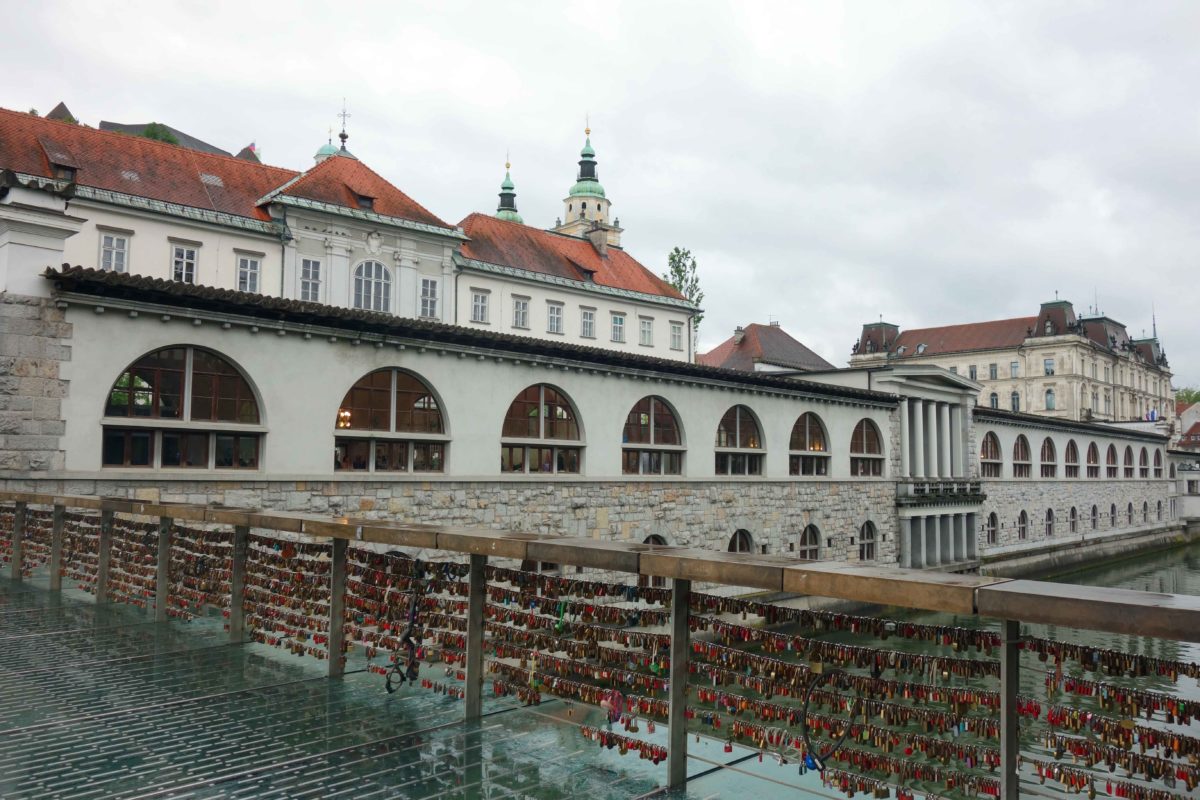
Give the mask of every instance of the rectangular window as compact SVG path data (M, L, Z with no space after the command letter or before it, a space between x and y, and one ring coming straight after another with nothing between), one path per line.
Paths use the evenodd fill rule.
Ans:
M438 281L435 279L421 278L421 284L420 307L420 316L424 318L438 319Z
M563 304L552 302L547 302L547 333L561 334L564 332L563 323Z
M653 346L653 320L648 318L639 318L639 344L642 346Z
M1010 377L1015 378L1019 376L1019 362L1014 361L1010 363Z
M1055 361L1053 357L1044 358L1044 374L1048 376L1055 374Z
M101 269L123 273L127 271L129 241L128 236L104 232L101 236Z
M244 256L238 256L238 291L252 293L259 293L261 264L259 258Z
M995 363L989 363L989 380L998 380L998 365Z
M196 280L197 248L183 245L173 245L172 252L172 276L173 280L190 284L194 284Z
M977 380L977 366L973 364L968 367L968 376L970 380Z
M209 434L200 432L162 431L161 436L162 447L161 458L161 466L166 467L208 468Z
M625 342L625 315L620 313L611 313L611 340L614 342Z
M258 451L259 439L258 435L215 434L215 459L214 466L219 469L258 469Z
M952 375L953 374L957 375L958 374L958 370L957 366L952 366L948 368Z
M302 260L300 287L300 300L307 302L320 302L321 271L321 261L306 258Z
M512 324L514 328L529 329L529 302L528 298L519 297L515 297L513 301L513 322Z
M683 324L679 322L670 322L670 349L680 351L684 350L683 341Z
M595 338L595 310L588 308L580 308L581 318L581 325L580 334L582 338Z
M471 321L485 324L489 322L489 293L477 290L472 292L472 302Z
M103 435L102 458L103 466L124 467L148 467L152 465L153 455L153 432L148 430L134 429L121 429L105 428Z

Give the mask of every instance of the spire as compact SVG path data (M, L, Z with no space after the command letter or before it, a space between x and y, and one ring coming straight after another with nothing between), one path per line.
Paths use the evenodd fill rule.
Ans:
M515 187L510 174L511 164L507 159L505 165L506 173L501 185L501 190L499 194L500 202L497 208L496 218L504 220L523 224L523 220L518 212L515 202Z
M321 146L315 154L314 159L315 163L319 164L330 156L334 156L339 154L338 148L332 145L332 127L329 127L327 143Z
M346 108L345 98L343 98L343 106L342 110L338 115L342 121L341 131L338 135L342 145L336 154L353 158L355 157L347 150L346 143L349 137L346 128L346 121L351 115Z
M570 191L570 196L591 196L603 198L606 194L598 179L595 151L590 142L590 122L585 129L585 144L580 153L579 169L577 175L577 181Z

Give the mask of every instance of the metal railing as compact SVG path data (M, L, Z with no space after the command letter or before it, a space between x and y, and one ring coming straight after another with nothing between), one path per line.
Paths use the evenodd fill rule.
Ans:
M355 542L436 551L468 557L465 639L465 720L478 721L482 712L486 589L485 572L489 558L542 562L671 580L667 783L673 787L685 784L688 737L686 696L691 652L689 610L693 582L1000 619L1000 796L1008 800L1018 798L1018 706L1020 622L1036 623L1200 643L1200 597L828 562L809 562L781 556L728 553L680 547L481 529L166 502L0 491L0 502L13 504L10 550L12 580L21 581L26 524L30 505L50 508L49 588L61 590L66 512L83 510L98 514L99 526L95 589L97 603L107 600L115 515L121 514L156 519L154 600L155 619L167 619L172 527L179 521L231 528L229 640L242 642L246 625L244 604L231 601L245 593L247 552L251 528L329 539L332 543L329 583L328 676L343 675L343 648L348 544Z

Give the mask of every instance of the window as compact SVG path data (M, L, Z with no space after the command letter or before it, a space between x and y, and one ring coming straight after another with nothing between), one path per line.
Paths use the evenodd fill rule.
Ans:
M195 246L173 245L172 250L172 276L175 281L191 284L196 282L197 249Z
M1156 508L1156 517L1158 521L1163 521L1163 505L1161 500L1158 500Z
M378 261L365 261L356 268L354 274L354 308L371 311L390 312L391 288L391 274L389 269Z
M1098 507L1094 504L1091 508L1090 521L1092 531L1098 530L1099 526L1099 516Z
M472 290L471 322L486 324L489 322L489 303L490 293L482 290Z
M101 231L100 242L100 269L122 273L126 272L128 268L128 259L129 239L127 235Z
M563 305L561 303L547 302L547 333L562 334L564 331Z
M439 319L438 306L438 279L421 278L420 307L420 315L422 318Z
M560 391L546 384L538 384L526 388L515 398L505 415L502 431L501 452L501 472L519 473L574 474L580 472L582 447L578 445L559 445L552 441L579 442L581 438L577 416L567 396Z
M638 401L627 416L622 435L622 470L623 474L655 474L678 475L682 473L683 450L680 429L674 413L664 400L657 396L648 396Z
M301 264L300 295L300 300L307 302L320 302L321 272L321 261L314 259L304 258Z
M1055 399L1055 393L1053 388L1047 388L1045 391L1045 410L1055 410L1056 406Z
M247 256L238 256L238 291L252 293L258 293L260 289L261 260L257 257Z
M1099 449L1095 442L1089 444L1087 455L1087 478L1100 478Z
M1045 519L1045 533L1047 537L1053 537L1054 533L1055 516L1053 509L1047 509Z
M878 477L883 475L883 456L881 438L878 429L873 422L868 419L862 419L856 426L852 434L850 450L850 467L851 475L858 476L871 476Z
M1018 436L1014 444L1013 455L1013 478L1027 478L1031 477L1031 455L1028 441L1023 434Z
M821 476L828 475L829 453L828 441L824 427L816 414L807 411L799 417L793 427L790 438L789 475Z
M1129 479L1134 478L1134 458L1132 446L1127 446L1125 450L1123 463L1124 471L1124 478Z
M980 476L984 478L1000 478L1002 474L1002 457L998 437L992 432L987 432L981 442L980 455Z
M1154 468L1154 478L1161 479L1163 476L1163 458L1161 450L1156 449L1153 462Z
M1139 469L1138 473L1139 477L1144 479L1150 477L1149 459L1147 450L1144 446L1140 451L1139 458Z
M753 552L753 541L749 532L743 529L738 529L733 535L730 540L727 550L734 553L749 553Z
M638 586L644 588L648 587L653 588L664 588L666 585L666 579L662 576L658 576L638 575ZM659 546L664 546L668 543L665 538L656 534L651 534L643 539L643 544Z
M592 339L596 337L595 326L595 310L590 308L581 308L581 325L580 334L582 338L587 338Z
M1014 390L1011 394L1010 398L1011 410L1015 412L1020 412L1020 396L1018 392Z
M995 409L999 409L999 395L995 392L991 392L989 400L989 404L990 408Z
M447 445L444 422L439 402L425 383L413 374L398 369L384 368L367 374L353 385L342 400L335 421L334 470L339 471L358 471L382 473L407 472L444 472Z
M970 380L977 380L977 366L973 364L968 367L968 376Z
M1023 510L1019 513L1017 523L1018 535L1018 539L1022 541L1026 540L1028 535L1028 514Z
M1010 377L1013 378L1019 377L1019 361L1012 361L1010 364Z
M529 298L523 297L514 297L513 302L513 328L529 329Z
M949 371L953 374L957 375L958 373L958 367L956 366L949 366Z
M625 315L620 313L611 313L611 340L614 342L625 342Z
M996 513L992 512L987 517L985 525L985 540L987 545L995 545L998 541L998 518Z
M818 528L813 525L808 525L801 532L798 545L796 552L799 558L811 561L819 560L820 540L820 533Z
M1065 478L1079 478L1080 474L1078 449L1074 440L1069 440L1065 452Z
M1076 507L1072 506L1069 511L1069 531L1072 535L1078 532L1078 513Z
M1106 477L1110 479L1114 479L1118 477L1119 468L1117 451L1115 445L1110 444L1107 450L1106 457Z
M1044 375L1050 376L1055 374L1055 361L1053 357L1049 357L1044 359L1043 363L1044 367Z
M859 546L858 557L860 561L874 561L876 558L876 528L872 522L868 521L863 524L859 530Z
M684 327L682 323L678 322L670 322L670 349L680 351L684 350L683 341L683 331Z
M998 365L995 363L989 363L989 380L998 380Z
M715 472L721 475L760 475L762 471L762 440L758 425L750 410L745 405L736 405L727 410L718 424L716 436Z
M248 381L233 365L212 351L190 347L170 347L146 354L124 370L111 387L104 409L101 464L106 467L156 467L257 469L259 457L260 431L230 432L229 426L257 426L260 421L258 401ZM205 430L206 424L221 423L223 431ZM131 420L122 424L117 420Z
M653 346L653 320L649 318L639 318L639 342L640 346Z
M1040 467L1041 477L1046 478L1054 478L1056 475L1056 450L1053 442L1050 437L1046 437L1042 444L1040 454Z
M1143 504L1142 515L1142 519L1143 523L1149 522L1149 507L1148 502L1144 501Z

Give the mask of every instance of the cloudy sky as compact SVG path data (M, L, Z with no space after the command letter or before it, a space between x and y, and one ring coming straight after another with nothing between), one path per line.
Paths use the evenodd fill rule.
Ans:
M1095 304L1139 335L1150 332L1152 306L1179 385L1200 385L1200 47L1200 3L920 3L490 2L75 4L0 0L6 31L0 58L0 106L45 112L62 99L82 122L160 120L228 150L256 141L267 163L306 167L347 99L351 151L448 222L494 208L507 150L525 222L548 227L561 212L589 113L601 176L631 253L658 272L676 244L694 251L706 297L701 349L722 341L737 324L774 319L829 360L842 365L862 323L883 318L907 328L1027 315L1057 292L1085 313Z

